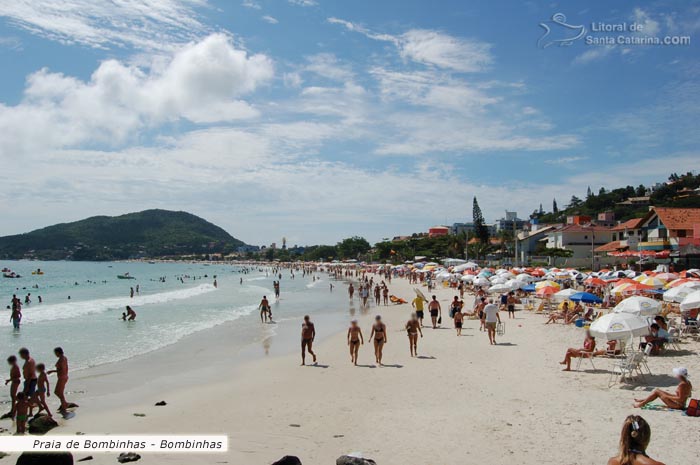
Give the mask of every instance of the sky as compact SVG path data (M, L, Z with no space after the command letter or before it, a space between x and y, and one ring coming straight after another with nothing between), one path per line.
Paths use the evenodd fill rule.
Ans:
M700 168L700 1L570 1L558 3L529 1L305 0L16 0L0 3L0 235L20 233L55 223L155 208L189 211L219 225L246 243L259 245L286 240L289 245L331 243L358 234L372 240L425 231L431 226L471 220L472 198L477 196L487 222L503 217L507 208L525 218L542 204L547 211L555 197L561 207L587 190L663 182L671 172L684 172Z

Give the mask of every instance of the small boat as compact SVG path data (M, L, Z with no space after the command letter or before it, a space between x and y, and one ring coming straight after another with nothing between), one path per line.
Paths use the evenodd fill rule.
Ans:
M36 269L38 270L32 271L32 275L44 275L44 272L40 269Z
M1 272L6 273L12 272L11 271L11 269L5 267L5 268L2 269Z
M21 278L21 275L17 274L14 272L5 272L7 273L3 273L3 277L6 278Z
M126 280L132 279L136 279L130 275L131 274L127 272L121 275L117 275L117 278L120 279L128 279Z

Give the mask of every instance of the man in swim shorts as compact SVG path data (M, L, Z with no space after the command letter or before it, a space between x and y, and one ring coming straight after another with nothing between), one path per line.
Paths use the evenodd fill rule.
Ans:
M24 381L23 391L28 399L33 396L36 391L38 378L36 372L36 363L30 355L28 348L21 348L19 351L19 356L24 362L22 370Z
M441 317L441 308L440 304L437 300L437 296L433 295L432 300L429 304L428 308L429 308L432 324L433 329L436 329L437 325L438 317Z
M496 331L496 325L501 322L499 312L499 307L494 303L493 299L489 299L489 304L484 307L483 312L483 321L488 333L489 339L491 345L496 345L495 335Z
M265 295L263 298L260 303L259 306L261 321L262 322L264 323L268 321L268 317L271 322L271 314L270 305L268 300Z
M314 324L310 321L310 317L306 315L303 320L302 326L301 339L301 348L302 366L305 365L305 361L306 351L313 356L313 363L316 363L317 358L315 353L312 350L312 345L315 338L315 328Z
M415 299L414 298L412 302L412 306L416 311L416 316L419 322L421 327L423 326L424 312L424 302L428 302L421 297L417 295Z

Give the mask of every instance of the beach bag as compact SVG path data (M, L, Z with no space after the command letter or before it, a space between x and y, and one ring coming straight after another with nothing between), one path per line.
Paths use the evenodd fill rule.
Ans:
M700 417L700 400L698 399L691 399L686 410L686 414L687 416L696 417Z
M501 322L500 321L497 325L496 331L499 336L501 336L505 334L505 323Z

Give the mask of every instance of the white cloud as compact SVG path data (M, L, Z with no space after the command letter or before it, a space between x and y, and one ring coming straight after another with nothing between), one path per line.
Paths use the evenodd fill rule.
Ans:
M0 15L8 18L10 23L36 35L68 44L75 43L97 48L107 48L113 45L134 47L142 49L171 50L176 45L192 40L206 32L208 28L198 19L196 9L206 5L206 0L149 0L127 1L63 0L13 0L0 2Z
M259 10L262 8L260 4L252 0L244 0L241 5L247 8Z
M492 64L491 45L484 42L455 37L438 31L422 29L412 29L400 35L395 35L376 33L360 25L338 18L332 17L327 19L328 23L341 25L350 31L361 33L371 39L393 43L403 58L427 65L451 70L459 72L476 72L485 70Z
M249 118L258 115L258 110L240 98L270 80L273 75L273 63L265 55L249 55L244 51L235 48L227 35L214 34L198 42L184 46L166 63L157 62L147 70L115 60L103 61L89 79L85 81L43 69L29 76L22 101L13 107L0 104L0 127L4 128L0 137L0 155L46 147L63 147L86 143L120 144L139 133L164 123L185 119L195 123L207 123Z
M314 0L288 0L288 4L289 3L293 5L304 7L308 7L315 6L319 3L318 2Z
M574 165L578 162L584 161L590 158L586 156L571 156L569 157L562 157L554 159L549 159L544 161L544 163L552 165ZM579 166L581 165L576 165Z
M261 17L263 20L271 24L277 24L279 21L275 18L271 16L267 15L265 15Z
M632 20L643 28L638 33L643 35L650 36L657 36L660 32L660 25L658 21L651 18L650 14L640 8L635 8L632 15Z
M23 47L20 39L16 37L12 36L5 37L0 37L0 48L4 48L15 51L21 51Z
M342 63L333 53L320 53L306 57L306 62L300 69L305 72L310 72L322 77L333 80L342 81L346 81L352 79L353 75L349 65Z

